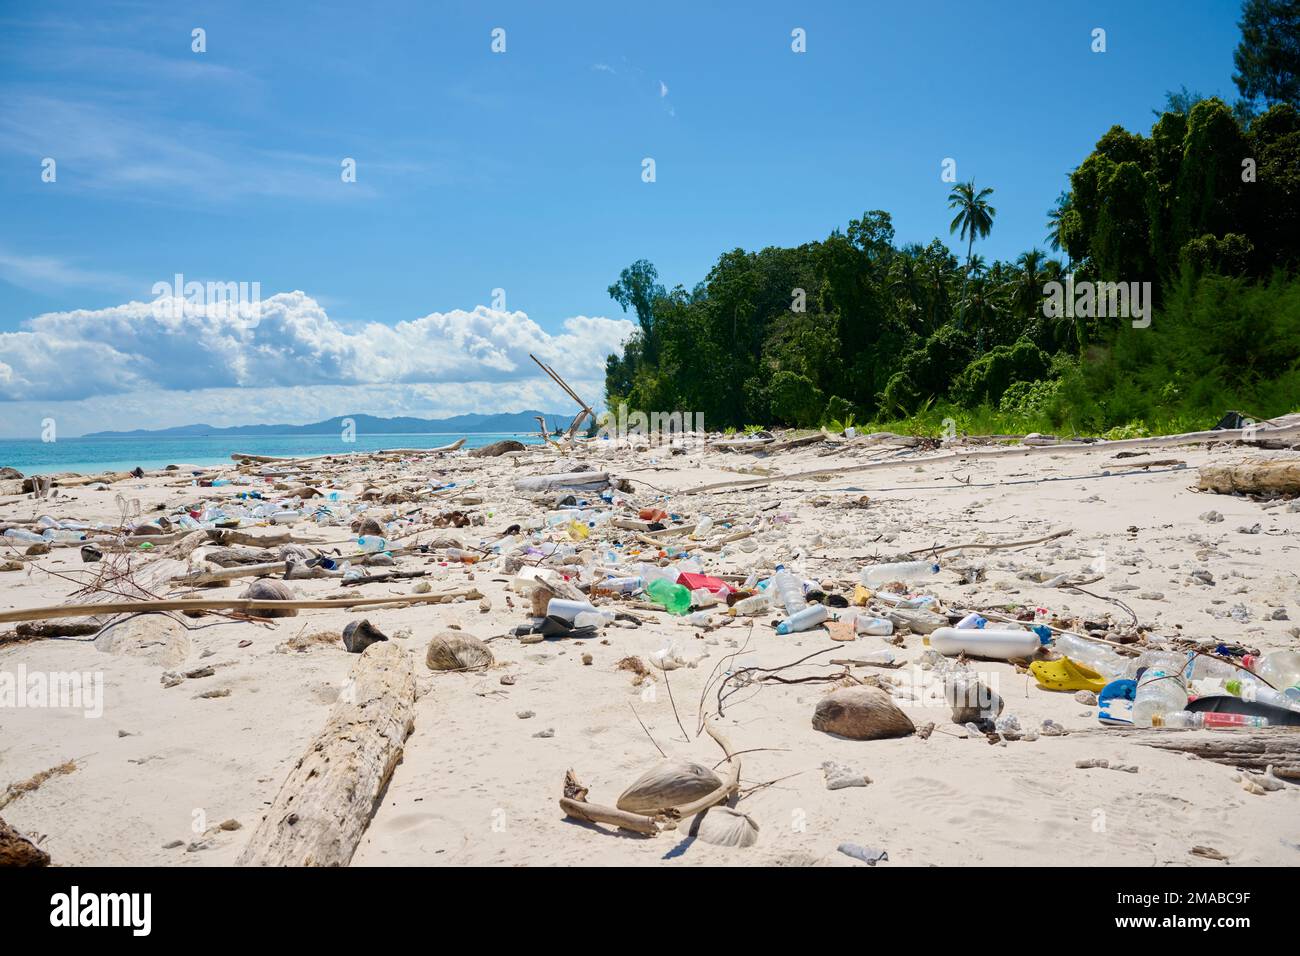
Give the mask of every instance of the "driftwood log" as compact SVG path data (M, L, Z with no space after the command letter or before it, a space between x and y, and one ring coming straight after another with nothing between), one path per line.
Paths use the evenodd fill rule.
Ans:
M237 861L241 865L290 866L347 866L375 811L395 767L401 760L404 744L413 727L416 685L412 658L396 644L384 642L366 648L351 671L349 689L335 705L326 724L295 765Z
M480 600L484 595L473 586L435 593L405 595L401 597L330 599L308 599L285 601L242 599L174 599L106 602L95 605L70 604L4 612L0 612L0 624L7 623L152 611L224 610L247 611L273 609L319 609L387 606L399 603L409 604L450 602L460 597L470 600Z
M11 867L41 867L50 865L50 856L38 847L28 838L0 819L0 868Z
M1281 461L1277 460L1255 460L1239 464L1208 466L1200 468L1198 488L1201 490L1222 494L1246 493L1251 494L1300 494L1300 460Z
M1271 766L1276 777L1300 783L1300 728L1266 729L1252 732L1234 731L1203 731L1172 729L1148 730L1108 728L1097 735L1109 738L1118 736L1137 744L1163 750L1192 754L1210 761L1243 769L1262 771Z

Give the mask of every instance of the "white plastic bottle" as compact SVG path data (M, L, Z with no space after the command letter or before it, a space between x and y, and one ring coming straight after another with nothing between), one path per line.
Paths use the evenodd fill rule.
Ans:
M599 627L613 623L616 615L612 612L594 609L581 611L573 616L573 625L578 628L593 626ZM548 614L551 608L548 604Z
M1188 700L1188 695L1180 672L1170 673L1157 667L1148 667L1139 680L1132 711L1134 727L1151 727L1155 719L1164 719L1165 715L1185 710Z
M698 519L695 527L689 536L692 540L699 540L706 539L713 526L713 519L707 515L703 515Z
M940 571L940 566L933 561L917 561L871 565L863 569L860 575L860 581L866 587L874 589L893 582L914 583L925 581Z
M556 598L551 598L547 605L546 616L557 617L567 621L576 623L576 618L581 614L598 614L602 613L596 607L588 602Z
M960 629L952 627L939 627L929 635L929 645L944 655L953 656L962 653L975 657L1005 660L1031 656L1042 646L1039 636L1032 631L1004 629Z
M784 609L787 617L792 618L807 606L800 580L785 569L784 565L777 564L773 580L773 586L778 604Z
M813 628L830 618L830 613L826 606L821 604L805 605L806 607L791 615L777 626L776 633L780 635L785 635Z
M858 613L855 618L855 632L862 635L879 636L891 636L894 631L894 625L890 620L873 616L868 614Z

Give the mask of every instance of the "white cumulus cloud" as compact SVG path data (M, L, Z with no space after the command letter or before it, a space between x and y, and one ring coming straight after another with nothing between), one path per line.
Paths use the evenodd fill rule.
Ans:
M0 334L0 410L59 405L91 427L118 428L121 422L90 426L102 416L72 406L96 402L134 420L142 413L154 424L181 424L210 419L191 410L197 393L221 397L221 416L237 410L241 421L309 421L344 412L424 415L431 404L443 412L519 410L511 399L563 409L571 404L528 358L531 352L596 401L603 390L604 357L618 350L636 326L626 319L580 316L565 319L558 331L548 332L522 312L486 308L437 312L391 325L375 322L345 327L332 320L317 301L300 290L266 297L252 309L229 302L131 302L105 309L45 313L25 323L18 331Z

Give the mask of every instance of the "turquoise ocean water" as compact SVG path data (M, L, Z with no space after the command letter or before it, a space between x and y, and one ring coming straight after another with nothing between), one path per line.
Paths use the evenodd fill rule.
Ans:
M395 448L429 448L448 444L462 437L467 438L465 448L475 448L509 437L527 444L541 443L537 434L516 433L422 434L358 434L354 442L344 444L337 434L317 435L281 435L190 437L73 438L46 443L36 440L0 440L0 467L14 467L25 475L70 472L89 474L111 470L130 470L138 466L147 470L168 465L204 465L231 464L231 453L240 453L292 457Z

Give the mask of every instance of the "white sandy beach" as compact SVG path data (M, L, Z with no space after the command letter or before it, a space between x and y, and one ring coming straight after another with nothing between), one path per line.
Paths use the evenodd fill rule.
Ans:
M716 711L717 699L701 695L722 659L743 646L743 661L774 668L835 644L823 660L853 658L887 647L913 666L925 650L922 636L908 634L898 646L874 636L836 645L823 629L778 637L766 615L703 631L663 612L637 609L643 626L606 625L598 638L523 644L511 633L530 613L498 559L468 566L410 554L397 567L431 572L434 590L472 583L486 598L366 611L310 610L270 622L153 617L156 640L130 654L100 651L89 637L9 640L0 624L0 671L102 673L103 716L56 708L0 707L0 790L72 760L76 767L8 800L0 815L63 865L233 865L291 769L324 724L357 658L336 638L299 651L280 647L297 635L332 632L363 616L414 657L419 689L412 734L352 861L354 865L862 865L836 850L844 841L885 850L889 866L988 864L1139 866L1295 865L1300 862L1300 787L1250 794L1233 767L1133 743L1104 728L1074 694L1048 692L1012 663L980 662L1024 729L1053 719L1069 733L993 744L952 722L947 707L893 696L916 725L936 724L930 736L856 742L813 730L810 716L829 683L763 684L731 697L717 723L742 755L740 808L761 827L756 846L724 849L671 830L651 838L567 820L557 804L568 769L606 806L659 756L656 748L712 766L723 754L699 729L701 710ZM601 447L563 456L633 481L632 508L651 506L756 532L715 552L693 552L710 572L768 571L798 550L805 578L838 582L846 595L863 565L926 548L1036 538L1067 528L1071 534L1025 549L946 553L930 592L949 610L1041 606L1056 620L1130 626L1128 613L1102 599L1031 582L1021 572L1079 573L1104 566L1104 576L1087 590L1124 601L1152 637L1241 644L1264 651L1300 648L1300 511L1286 503L1196 492L1196 469L1203 464L1300 455L1228 444L1155 449L1149 458L1185 463L1143 470L1109 449L926 465L923 451L896 451L896 467L690 495L690 488L747 477L736 470L757 467L781 474L865 464L883 453L867 441L819 443L766 456L688 448L686 453ZM456 534L469 545L496 540L509 525L536 523L545 509L512 487L515 478L558 470L556 450L537 446L512 456L314 463L286 484L359 494L372 485L458 483L453 490L367 511L367 516L410 512L428 519L453 508L485 516L481 526L441 529L417 522L399 532L402 545ZM66 490L44 501L14 492L0 496L0 525L52 517L117 522L120 497L139 501L143 519L246 490L244 485L196 488L183 471ZM73 547L57 547L0 574L0 612L61 604L94 572ZM432 673L424 664L429 639L452 625L488 642L497 663L475 673ZM659 673L649 695L616 662L633 654L645 659L672 642L699 664ZM348 551L355 539L349 528L301 521L288 530ZM828 790L821 767L835 760L870 777L869 786ZM289 582L300 598L337 597L348 589L330 578ZM367 597L411 594L414 582L398 580L355 588ZM911 669L853 668L853 675L906 683ZM1137 773L1075 767L1090 757L1137 766ZM161 677L207 666L215 672L165 687ZM164 543L134 558L142 566L176 552ZM201 591L202 597L235 597L243 581ZM984 579L969 585L956 570L979 567ZM1194 846L1216 849L1228 863L1192 854ZM838 669L822 664L790 673L829 674ZM181 558L201 568L205 545ZM0 564L23 552L5 547Z

